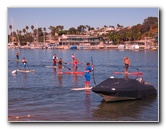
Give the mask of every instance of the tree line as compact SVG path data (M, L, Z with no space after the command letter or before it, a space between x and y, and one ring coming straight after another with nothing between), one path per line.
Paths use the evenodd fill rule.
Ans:
M99 27L95 29L95 28L88 25L80 25L77 27L76 28L72 27L67 30L64 30L64 26L62 25L55 26L51 26L48 28L50 31L50 33L47 32L46 27L42 27L36 28L33 26L35 25L27 26L21 30L12 31L12 25L9 25L10 33L8 36L8 41L11 42L11 41L20 42L21 45L25 45L27 41L28 42L31 42L30 43L35 41L40 42L45 42L45 40L49 37L54 40L55 39L59 36L64 35L62 34L78 35L82 35L87 34L88 31L92 31L95 32L90 35L95 36L99 36L106 40L111 41L115 44L119 44L124 42L125 41L132 41L137 40L144 39L144 37L154 37L158 32L158 18L156 17L149 17L145 19L144 18L143 24L138 24L131 27L124 27L118 23L116 28L119 29L119 31L115 30L108 30L107 33L104 33L101 35L98 33L104 31L104 29L110 27L115 28L114 26L106 26L105 24L103 28L99 28ZM31 29L31 32L28 31Z

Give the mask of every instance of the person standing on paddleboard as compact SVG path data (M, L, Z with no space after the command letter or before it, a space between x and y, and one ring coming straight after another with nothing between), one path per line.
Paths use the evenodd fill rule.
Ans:
M18 53L17 51L16 56L17 61L19 61L19 51Z
M128 73L128 69L130 64L130 59L126 56L123 60L125 65L124 68L124 73Z
M62 63L62 59L61 57L58 61L58 73L61 74L62 72L62 67L63 61Z
M58 58L55 53L53 56L53 66L56 66L56 61L57 63Z
M76 72L78 67L78 64L79 62L77 58L75 58L73 62L73 71Z
M90 72L92 72L94 68L94 65L90 66L90 64L91 63L87 62L86 67L84 72L85 80L86 80L85 83L85 87L89 87L90 85Z
M72 54L72 62L74 62L75 56L76 55Z
M25 58L24 56L22 60L23 70L26 70L27 62L27 60Z

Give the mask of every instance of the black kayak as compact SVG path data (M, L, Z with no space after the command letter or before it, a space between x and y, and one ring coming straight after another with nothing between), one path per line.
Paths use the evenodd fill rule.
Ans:
M151 85L144 82L143 78L132 79L118 78L108 78L102 82L91 89L94 92L98 94L103 97L103 98L106 102L119 101L129 100L142 99L148 97L152 95L156 95L157 94L157 90Z

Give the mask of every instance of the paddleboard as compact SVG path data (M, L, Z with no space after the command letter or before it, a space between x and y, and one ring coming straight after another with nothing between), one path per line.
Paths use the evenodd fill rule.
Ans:
M7 61L17 62L21 62L23 60L12 59L14 60L9 60Z
M63 72L63 74L84 74L84 72L80 72L79 71L75 72Z
M114 72L114 74L123 74L136 75L143 75L143 73L141 72L127 72L129 73L121 72Z
M20 72L35 72L35 70L22 70L18 69L15 71Z
M91 90L93 88L91 87L84 87L82 88L73 88L70 90L77 90L75 91L80 90Z
M51 68L57 68L57 66L46 66L44 67Z

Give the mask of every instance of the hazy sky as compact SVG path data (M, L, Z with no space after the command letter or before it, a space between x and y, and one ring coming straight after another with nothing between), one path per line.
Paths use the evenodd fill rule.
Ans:
M72 27L77 27L80 25L90 25L90 26L95 28L99 27L103 27L105 25L110 26L108 25L112 25L116 27L118 23L119 24L125 26L130 26L138 24L142 24L145 18L152 16L153 17L158 17L158 8L8 8L8 32L9 30L9 25L13 25L13 30L21 30L26 27L24 26L29 26L29 31L31 31L31 25L34 25L35 28L40 27L46 27L46 31L49 31L48 27L52 26L63 25L64 29L68 29Z

